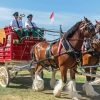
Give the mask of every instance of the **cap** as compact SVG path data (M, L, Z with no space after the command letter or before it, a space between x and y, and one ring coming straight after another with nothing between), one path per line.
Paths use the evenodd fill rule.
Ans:
M12 15L15 16L19 16L19 14L20 13L16 12Z
M27 17L27 18L32 17L34 16L31 14L30 13Z

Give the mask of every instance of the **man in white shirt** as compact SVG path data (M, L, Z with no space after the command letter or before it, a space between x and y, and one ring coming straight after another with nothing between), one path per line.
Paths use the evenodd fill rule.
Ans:
M10 25L14 30L16 32L17 32L19 39L22 37L22 29L23 27L22 20L19 20L19 14L20 13L16 12L13 14L14 18L11 22Z
M22 23L23 22L18 19L19 15L19 14L20 13L16 12L13 14L14 18L11 22L10 25L11 26L14 28L22 28L23 27Z
M28 36L33 36L35 38L42 38L44 34L44 31L37 27L35 23L33 22L32 21L33 16L34 15L30 14L26 17L29 19L25 22L25 28L29 30L30 31L28 32L32 34Z
M25 22L25 28L30 29L36 29L37 27L35 23L33 22L32 21L33 16L34 15L30 14L26 17L29 19Z
M33 16L34 15L30 14L26 17L28 18L26 22L25 23L25 27L29 33L29 36L36 37L38 36L37 29L37 27L35 23L33 21L32 23Z

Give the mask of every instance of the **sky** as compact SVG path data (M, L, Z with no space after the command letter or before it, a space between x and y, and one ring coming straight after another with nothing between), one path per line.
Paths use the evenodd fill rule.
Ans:
M23 17L23 24L27 18L28 13L29 14L33 14L34 16L33 20L39 27L48 29L59 30L59 26L62 25L63 30L66 31L77 22L83 19L84 17L84 16L91 20L95 25L95 20L100 20L100 0L0 0L0 28L4 27L9 25L10 22L13 18L12 14L17 11L21 14L25 13L24 14L26 15L24 19ZM52 11L53 12L54 10L55 16L54 21L51 25L49 18Z

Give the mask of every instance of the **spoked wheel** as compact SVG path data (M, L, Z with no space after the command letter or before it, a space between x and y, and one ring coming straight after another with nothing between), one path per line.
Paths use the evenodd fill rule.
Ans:
M7 87L9 84L9 72L5 66L1 66L0 69L0 85L3 87Z

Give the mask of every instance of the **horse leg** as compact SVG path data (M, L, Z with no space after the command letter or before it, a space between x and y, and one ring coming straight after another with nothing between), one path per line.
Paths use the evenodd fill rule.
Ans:
M35 68L31 68L33 69L29 70L30 74L32 78L33 81L35 77Z
M86 95L91 96L98 96L99 95L94 89L91 83L89 82L91 82L91 78L93 77L90 76L86 76L86 81L84 85L83 84L83 89L86 93ZM86 73L90 73L90 68L86 68L85 71Z
M42 78L41 79L40 75L43 70L42 66L38 66L35 73L35 79L33 81L32 89L35 91L42 91L44 88L44 82Z
M91 72L92 74L96 74L97 68L91 68ZM94 81L96 77L91 77L91 81Z
M100 79L95 80L96 77L92 77L91 79L93 81L89 83L92 85L100 85ZM97 68L92 68L91 71L92 74L96 74Z
M56 82L55 76L56 72L57 71L53 71L52 74L52 76L50 82L50 86L53 90L54 89Z
M61 92L63 88L66 83L67 77L66 79L66 74L67 70L65 66L60 66L61 77L61 81L60 79L55 86L54 91L53 92L54 96L59 97L61 96Z
M79 100L81 97L80 93L79 95L76 89L75 76L76 70L75 72L76 68L74 69L70 69L70 75L71 81L69 81L69 83L67 85L67 90L68 90L71 97L72 98L75 100Z

